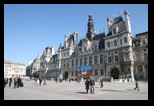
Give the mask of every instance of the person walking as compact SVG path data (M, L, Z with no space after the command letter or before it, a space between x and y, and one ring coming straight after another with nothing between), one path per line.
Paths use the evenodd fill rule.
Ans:
M134 91L136 88L139 92L139 87L138 80L136 80L135 85Z
M4 78L4 89L6 86L7 82L7 78Z
M10 76L9 81L9 87L11 87L12 79Z
M101 81L98 83L102 86L100 87L103 88L103 78L99 80Z
M86 92L88 95L89 87L89 82L88 77L86 81L85 82L85 86Z
M41 85L42 81L41 77L40 79L39 77L39 85Z
M40 81L39 82L39 78L37 78L37 85L39 85Z
M18 87L17 86L17 78L14 78L14 88Z
M91 78L90 81L90 90L91 94L94 94L94 90L95 82L93 78Z
M77 78L77 82L75 82L80 84L80 80L81 79Z

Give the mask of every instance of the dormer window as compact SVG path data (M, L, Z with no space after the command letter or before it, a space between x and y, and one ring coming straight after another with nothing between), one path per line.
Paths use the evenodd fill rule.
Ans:
M116 28L113 29L113 34L116 34Z

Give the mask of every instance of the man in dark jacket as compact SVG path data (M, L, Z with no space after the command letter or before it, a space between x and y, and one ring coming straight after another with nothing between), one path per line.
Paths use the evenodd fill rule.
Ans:
M9 87L11 87L12 79L10 76L9 81Z
M89 81L87 77L87 80L85 82L86 93L88 94L89 86Z

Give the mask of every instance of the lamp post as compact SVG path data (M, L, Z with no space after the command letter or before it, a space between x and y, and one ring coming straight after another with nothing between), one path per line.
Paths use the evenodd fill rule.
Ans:
M45 68L44 73L44 81L43 85L47 85L46 80L47 67L47 61L45 61L44 68Z
M107 63L105 62L107 62L106 58L107 56L105 54L104 58L104 62L105 74L105 82L106 80L106 67Z
M120 64L122 75L122 79L124 83L124 79L123 76L124 74L126 78L126 72L124 70L124 62L123 53L122 50L119 54L120 60Z

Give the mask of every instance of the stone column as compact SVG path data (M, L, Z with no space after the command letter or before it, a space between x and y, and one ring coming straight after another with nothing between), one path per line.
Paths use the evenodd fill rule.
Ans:
M134 83L134 69L132 65L130 67L131 75L131 79Z
M146 66L142 65L143 73L143 78L146 79L146 76L145 67Z

